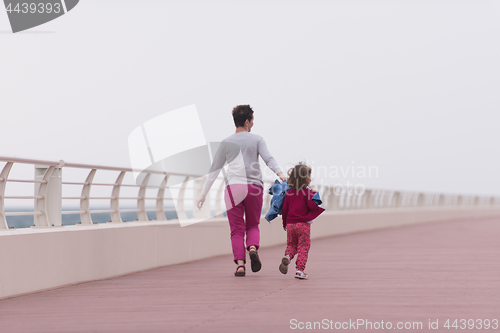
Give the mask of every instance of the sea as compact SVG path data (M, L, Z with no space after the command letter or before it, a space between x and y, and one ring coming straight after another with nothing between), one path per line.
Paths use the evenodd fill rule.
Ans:
M7 216L6 219L9 227L18 228L28 228L34 225L34 216ZM62 225L74 225L81 221L80 214L62 214ZM108 213L91 213L92 221L98 223L105 223L111 220L111 215ZM128 222L135 221L139 218L137 212L122 212L121 217L123 222ZM6 209L5 212L33 212L33 209L27 208ZM177 213L174 211L165 211L165 217L169 220L177 219ZM147 212L148 219L156 219L156 212ZM79 208L67 208L62 211L72 211L79 210ZM192 211L185 211L188 218L193 216ZM121 207L121 209L136 209L136 207L124 208L126 207ZM108 209L110 208L95 208L95 210L101 210Z

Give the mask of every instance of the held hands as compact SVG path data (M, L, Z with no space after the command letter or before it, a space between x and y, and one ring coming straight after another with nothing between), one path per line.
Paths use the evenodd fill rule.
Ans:
M282 182L286 181L287 179L285 175L284 176L283 171L282 173L281 171L277 173L277 175L280 179Z
M206 196L205 195L201 195L196 204L196 208L197 206L200 211L206 199Z

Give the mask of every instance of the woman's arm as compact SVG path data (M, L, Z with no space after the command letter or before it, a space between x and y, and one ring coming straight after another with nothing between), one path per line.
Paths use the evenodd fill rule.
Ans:
M281 181L285 181L287 179L281 170L281 169L278 164L274 158L270 153L268 149L264 139L261 137L259 137L258 148L258 152L266 164L271 170L277 174Z
M219 147L214 157L213 162L206 179L202 193L196 204L199 209L201 209L206 199L207 194L214 182L217 178L220 172L226 161L226 157L225 146L224 141Z

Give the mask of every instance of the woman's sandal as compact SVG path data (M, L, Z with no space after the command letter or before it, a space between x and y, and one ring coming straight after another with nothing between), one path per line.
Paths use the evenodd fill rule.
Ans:
M260 271L262 265L258 255L257 250L252 249L252 250L249 251L249 254L251 262L251 266L252 272L256 272Z
M243 265L239 265L239 267L238 265L234 274L236 276L245 276L245 266ZM243 271L238 271L238 270L241 266L243 269Z
M285 255L282 259L281 263L279 267L279 271L283 274L287 274L288 268L289 262L290 264L290 259L286 256Z

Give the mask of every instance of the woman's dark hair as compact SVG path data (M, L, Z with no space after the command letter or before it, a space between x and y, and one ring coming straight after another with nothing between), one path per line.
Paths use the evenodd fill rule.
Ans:
M247 120L251 121L253 117L254 112L250 106L251 105L239 105L235 107L234 107L232 111L232 113L234 121L236 127L243 127L245 123L246 119Z
M308 177L311 173L311 168L302 162L298 164L288 170L288 175L287 186L293 189L299 189L303 188L308 185Z

